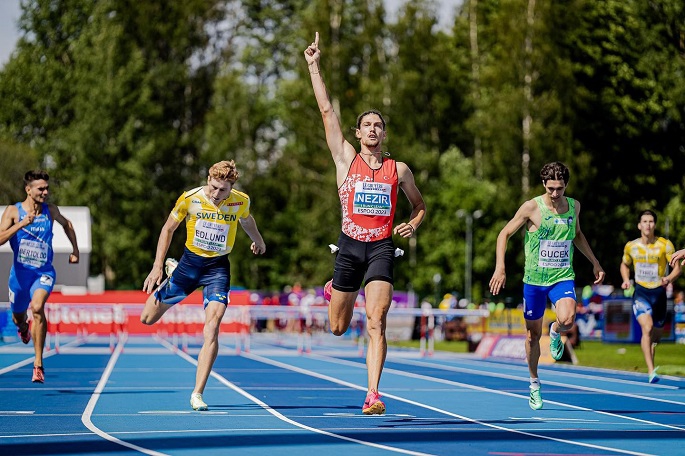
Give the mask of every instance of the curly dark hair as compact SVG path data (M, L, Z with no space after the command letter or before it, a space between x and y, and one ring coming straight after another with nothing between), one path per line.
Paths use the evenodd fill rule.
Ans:
M568 184L570 176L569 170L563 163L559 162L553 162L544 165L540 172L540 176L544 185L549 180L563 180L566 185Z

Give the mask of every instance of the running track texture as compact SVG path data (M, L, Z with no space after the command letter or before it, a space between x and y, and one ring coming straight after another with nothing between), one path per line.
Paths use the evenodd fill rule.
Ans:
M544 408L533 412L528 405L528 373L525 364L481 359L468 355L437 353L430 357L421 357L418 351L390 349L381 383L381 393L388 409L384 416L365 416L360 412L367 385L365 362L354 343L327 336L314 339L312 353L299 353L296 341L275 335L252 337L249 352L237 350L235 338L222 335L220 352L203 396L210 411L191 411L188 400L193 388L199 340L192 339L184 352L173 341L154 337L132 337L118 342L112 351L105 338L72 339L62 344L59 353L51 350L45 360L46 384L31 384L32 348L21 343L0 345L0 455L42 454L155 455L237 454L246 455L390 455L685 455L685 378L667 377L655 385L647 384L646 375L559 365L540 368Z

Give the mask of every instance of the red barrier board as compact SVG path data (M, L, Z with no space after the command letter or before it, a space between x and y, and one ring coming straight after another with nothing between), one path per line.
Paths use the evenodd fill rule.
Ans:
M141 291L108 291L100 294L66 295L59 293L52 293L47 303L48 330L53 334L77 334L81 333L114 334L121 332L132 334L151 334L161 332L172 334L202 334L205 318L201 292L196 292L190 295L181 304L177 304L164 314L161 320L152 325L144 325L139 319L148 293ZM239 333L249 331L250 323L249 310L244 306L249 303L250 295L248 291L232 291L230 304L222 320L220 331L224 333Z

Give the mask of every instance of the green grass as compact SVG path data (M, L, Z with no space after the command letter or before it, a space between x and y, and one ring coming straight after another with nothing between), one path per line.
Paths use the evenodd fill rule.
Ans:
M647 372L645 362L639 344L605 343L598 341L588 341L584 340L575 351L580 366L597 367L635 372ZM659 366L659 374L668 375L685 376L685 345L672 343L662 343L657 346L655 364ZM440 341L435 343L435 350L462 353L468 353L467 341ZM393 346L419 348L419 341L399 341L388 343Z
M597 341L582 341L581 346L574 349L580 365L594 367L599 367L636 372L647 372L645 361L639 344L605 343ZM685 376L685 345L672 343L662 343L657 346L655 354L655 365L660 366L659 374Z

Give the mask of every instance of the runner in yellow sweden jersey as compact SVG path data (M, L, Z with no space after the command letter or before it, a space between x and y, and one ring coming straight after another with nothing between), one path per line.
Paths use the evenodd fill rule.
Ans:
M207 410L209 406L203 401L202 394L218 352L218 336L221 321L229 301L230 285L230 265L228 256L234 245L238 222L252 240L251 249L254 254L263 254L267 248L250 212L250 198L245 194L232 188L239 176L233 161L221 161L210 168L206 185L185 192L179 197L160 234L153 268L145 280L143 290L150 294L141 316L141 322L150 325L158 321L166 311L199 287L203 287L203 301L205 309L204 342L198 357L195 387L190 400L193 410ZM187 235L184 252L177 266L169 278L162 281L165 258L174 232L185 219Z
M681 266L675 261L671 273L666 275L668 265L675 251L673 244L665 238L656 236L655 229L657 218L656 214L650 210L640 212L637 227L641 234L640 238L628 242L625 246L620 268L620 272L623 280L622 289L629 289L631 285L630 280L630 266L633 265L635 273L635 290L633 296L633 312L642 330L641 347L646 363L649 374L648 380L650 384L660 381L657 372L658 367L654 366L655 348L661 337L667 313L667 302L666 287L680 275Z
M549 298L556 310L556 320L550 325L550 352L556 360L561 359L564 348L560 338L560 333L571 329L575 321L576 303L573 263L574 245L592 262L596 285L603 281L605 273L593 253L589 244L581 230L579 221L580 203L564 194L570 175L568 168L559 161L543 165L540 175L546 193L522 204L514 216L499 233L496 246L496 268L489 285L492 294L497 295L506 284L505 255L508 239L522 227L526 226L525 240L524 299L524 316L527 333L525 347L530 376L530 392L529 405L534 411L543 408L537 368L540 356L540 342L544 313Z

